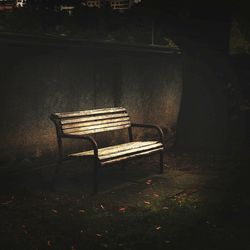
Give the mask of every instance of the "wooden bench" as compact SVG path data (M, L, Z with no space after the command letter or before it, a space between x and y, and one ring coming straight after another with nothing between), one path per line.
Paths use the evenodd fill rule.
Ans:
M59 150L59 163L55 173L56 175L63 160L69 158L85 158L89 157L94 160L93 185L94 193L97 193L97 175L98 169L104 166L144 156L158 153L160 156L160 165L159 169L161 174L163 171L163 162L164 140L163 132L161 128L155 125L131 123L130 118L125 108L121 107L117 107L113 108L109 108L72 112L56 113L52 114L50 118L54 123L56 128L58 148ZM95 139L90 135L92 134L121 129L128 129L128 142L113 146L99 148ZM65 156L63 154L63 148L62 139L64 138L81 139L88 141L92 146L92 150L90 150L69 154ZM132 128L137 128L155 129L158 133L159 137L158 140L142 141L134 141L133 138Z

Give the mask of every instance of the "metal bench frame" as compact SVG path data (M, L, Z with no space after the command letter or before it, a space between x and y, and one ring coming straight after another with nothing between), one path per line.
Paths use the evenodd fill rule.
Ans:
M57 113L51 114L50 118L55 125L56 129L58 149L59 157L57 166L55 170L54 177L58 174L60 168L63 160L70 158L68 157L64 157L63 152L63 146L62 139L66 138L75 139L81 139L89 142L91 145L94 152L93 159L94 159L93 178L93 192L96 193L98 192L98 183L97 179L98 173L98 169L102 167L101 163L98 157L98 152L99 148L97 143L93 136L88 135L74 134L67 134L62 131L62 127L61 120L59 117L60 115L72 113L71 112L67 112L65 113ZM136 128L153 129L158 132L159 139L158 141L163 144L163 149L156 152L147 154L146 156L154 154L159 153L160 157L160 164L159 173L162 174L164 169L164 149L165 151L164 135L162 129L158 126L150 124L146 124L130 123L130 126L126 129L128 129L128 136L129 142L133 142L133 133L132 128ZM133 159L141 157L145 157L145 155L140 156L136 156L132 158ZM121 162L119 159L114 162L109 164L109 165L114 163ZM129 158L121 160L123 161L132 160ZM112 109L123 109L127 111L123 108L117 107ZM86 112L91 111L96 111L94 110L87 110ZM107 108L108 111L113 108ZM84 112L86 111L76 111L79 112ZM96 109L97 111L101 109ZM111 130L116 130L115 128ZM129 120L130 122L130 117Z

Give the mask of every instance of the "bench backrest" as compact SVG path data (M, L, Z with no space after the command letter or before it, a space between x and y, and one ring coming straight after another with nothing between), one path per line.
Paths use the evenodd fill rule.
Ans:
M84 135L102 132L106 131L117 130L127 128L129 128L131 125L130 119L127 112L125 108L121 107L117 107L113 108L109 108L81 111L60 113L55 113L51 115L51 119L55 124L58 132L60 136L67 135Z

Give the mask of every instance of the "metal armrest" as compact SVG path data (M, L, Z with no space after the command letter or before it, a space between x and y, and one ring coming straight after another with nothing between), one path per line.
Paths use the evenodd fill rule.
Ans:
M61 137L64 138L79 139L81 139L89 141L92 145L94 151L94 155L97 159L98 157L98 145L95 139L91 136L87 136L75 135L65 134Z
M148 128L157 130L158 134L159 134L160 140L164 147L165 149L164 136L163 131L159 126L150 124L145 124L131 123L131 127L146 128Z

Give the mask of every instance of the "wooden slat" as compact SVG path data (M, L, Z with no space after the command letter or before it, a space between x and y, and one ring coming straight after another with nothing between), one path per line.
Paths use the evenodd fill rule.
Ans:
M120 156L123 156L133 154L137 152L139 152L137 153L147 151L149 150L163 147L161 143L157 143L152 145L147 146L143 146L138 148L134 148L122 151L115 152L108 154L99 156L99 158L101 161L109 159L116 158Z
M124 117L126 118L109 119L98 121L85 122L79 123L74 123L62 125L62 129L66 132L69 129L77 128L81 128L83 127L96 125L105 124L113 123L118 122L129 121L129 117Z
M116 152L119 152L128 150L134 148L138 148L146 146L153 145L159 143L158 141L138 141L134 142L124 143L119 145L111 146L104 148L100 148L98 151L99 156L102 156ZM75 154L80 156L87 155L94 155L94 154L93 150L90 150L82 152Z
M116 108L112 108L96 109L92 110L78 111L72 112L56 113L54 114L60 118L73 117L85 116L90 115L102 114L115 113L122 112L126 112L126 109L121 107L114 107Z
M125 125L129 125L130 127L130 121L122 121L124 122L120 122L108 123L96 125L83 127L77 128L75 128L64 130L65 133L73 133L82 132L80 131L84 132L89 133L88 131L96 130L98 129L102 130L100 129L105 129L110 127L114 127L115 130L115 127L123 126Z
M145 146L137 148L133 148L122 151L110 153L111 154L101 155L100 154L99 158L101 161L109 159L116 158L120 156L130 155L133 154L150 150L155 149L162 147L162 145L161 143L157 143L152 145L146 146Z
M63 125L75 123L78 123L92 121L105 120L107 119L129 117L127 113L117 113L119 114L114 114L102 115L96 116L82 117L71 119L61 119L61 124Z
M105 165L119 162L125 160L129 160L129 159L141 157L147 155L153 154L163 150L163 146L162 148L155 149L143 152L138 153L131 155L127 156L123 156L118 158L113 159L101 162L101 165Z
M119 126L109 127L105 128L97 129L82 131L78 132L64 133L66 135L84 135L96 133L108 131L117 130L123 129L127 128L131 126L130 124L126 124L128 125L123 125Z
M147 142L133 142L110 147L104 148L98 150L98 156L101 161L119 157L123 156L127 156L133 154L150 150L163 148L163 144L157 141L149 141ZM94 154L93 149L88 151L72 154L70 156L74 157L93 156Z

